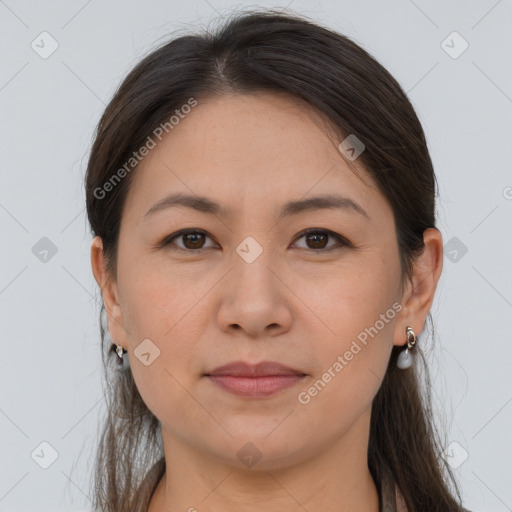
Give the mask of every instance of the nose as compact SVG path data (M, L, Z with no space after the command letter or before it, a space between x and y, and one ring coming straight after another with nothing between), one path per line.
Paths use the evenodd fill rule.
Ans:
M221 287L221 296L217 319L220 329L224 331L241 331L246 336L254 338L277 336L291 329L292 318L291 303L290 298L293 294L285 284L283 272L275 262L270 260L264 251L257 259L250 263L237 255L233 262L234 266Z

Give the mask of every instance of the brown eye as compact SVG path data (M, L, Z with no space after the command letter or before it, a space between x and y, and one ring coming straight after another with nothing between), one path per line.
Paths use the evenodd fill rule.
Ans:
M302 248L314 250L325 250L324 252L343 246L351 244L341 236L328 230L310 230L301 234L298 239L305 238L307 247L298 247ZM329 246L327 245L329 238L333 238L339 243Z
M329 237L330 236L324 233L312 233L306 235L306 240L314 245L310 248L316 249L320 249L325 248L326 245Z
M189 249L201 249L204 242L204 234L200 233L190 233L188 234L181 235L184 242L185 247Z
M179 249L193 251L199 251L208 247L204 247L205 239L211 238L202 231L194 230L185 230L172 235L164 240L162 246L172 245L176 245ZM181 246L175 243L174 240L180 240L184 246Z
M314 250L321 252L327 252L331 250L345 246L351 246L350 242L340 235L328 230L313 229L302 233L297 239L305 238L306 242L306 247L300 247L298 248ZM166 238L160 245L160 247L169 246L186 251L193 252L199 252L204 249L212 248L215 246L204 246L205 240L211 238L204 231L193 229L195 230L184 230L173 234ZM329 239L334 239L337 243L328 245ZM175 240L181 241L181 245L175 242Z

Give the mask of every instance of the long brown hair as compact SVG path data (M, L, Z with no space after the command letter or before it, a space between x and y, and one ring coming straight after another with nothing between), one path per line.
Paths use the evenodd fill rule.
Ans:
M87 212L93 236L101 236L109 274L115 279L119 228L126 195L137 168L132 155L158 133L157 128L168 121L172 115L192 98L200 102L205 96L260 91L281 92L306 101L344 135L353 134L365 144L365 150L358 158L392 206L404 280L410 276L414 259L424 248L423 231L435 226L435 200L437 183L422 127L408 98L396 80L365 50L347 37L295 13L273 10L235 13L216 30L174 38L148 54L126 77L109 103L98 124L85 178ZM454 512L460 510L461 497L453 474L441 455L442 445L432 414L429 376L420 341L416 346L422 366L424 379L415 365L406 370L397 369L397 357L402 347L393 347L386 374L372 405L367 465L379 489L384 477L390 476L396 482L410 512ZM95 459L94 507L102 512L136 511L146 512L152 494L165 469L159 422L142 400L130 370L118 371L111 364L117 357L106 342L107 331L101 323L102 351L106 382L107 410Z

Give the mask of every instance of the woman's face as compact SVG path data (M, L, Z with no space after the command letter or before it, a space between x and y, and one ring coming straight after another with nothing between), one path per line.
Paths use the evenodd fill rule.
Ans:
M345 440L347 447L363 442L368 434L371 402L381 384L393 344L404 345L406 325L423 326L423 319L404 318L406 307L401 311L401 273L393 213L387 201L355 159L359 177L350 168L338 148L340 141L320 127L314 111L292 99L268 93L255 95L233 95L201 100L143 160L134 177L123 211L118 250L118 273L107 306L111 338L127 349L133 375L142 398L161 423L164 444L180 446L231 465L248 467L258 460L258 468L277 468L303 461ZM292 368L301 375L285 376L279 369L255 380L235 376L209 377L219 366L242 361L251 365L270 360ZM195 208L178 203L151 209L171 194L200 196L219 206L215 211L198 202ZM323 207L310 199L322 196L340 196L338 207ZM199 230L201 234L170 237L181 230ZM310 228L318 233L303 235Z

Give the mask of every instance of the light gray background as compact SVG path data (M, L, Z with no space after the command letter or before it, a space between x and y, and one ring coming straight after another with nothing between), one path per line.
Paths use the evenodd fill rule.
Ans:
M94 126L121 79L154 44L176 29L201 27L235 7L256 7L221 0L163 1L46 1L0 0L0 74L1 141L0 222L2 243L0 273L0 321L1 343L0 372L0 512L31 511L45 512L91 510L87 493L99 414L103 412L98 321L99 297L90 267L90 241L84 208L83 177ZM512 212L512 30L512 0L461 1L296 1L261 3L257 6L290 7L346 34L369 51L396 77L411 99L424 126L440 186L438 221L446 246L443 272L432 311L438 335L432 352L427 345L437 407L447 412L439 421L446 425L448 442L458 442L452 454L467 506L474 512L502 512L512 510L512 386L510 368L512 349L510 323L512 316L511 228ZM60 46L45 60L30 45L46 30ZM470 44L466 51L454 59L441 43L455 30ZM31 250L42 237L49 237L58 251L44 263ZM36 464L49 460L51 450L43 442L49 443L59 456L46 470ZM447 41L452 53L460 51L462 40Z

